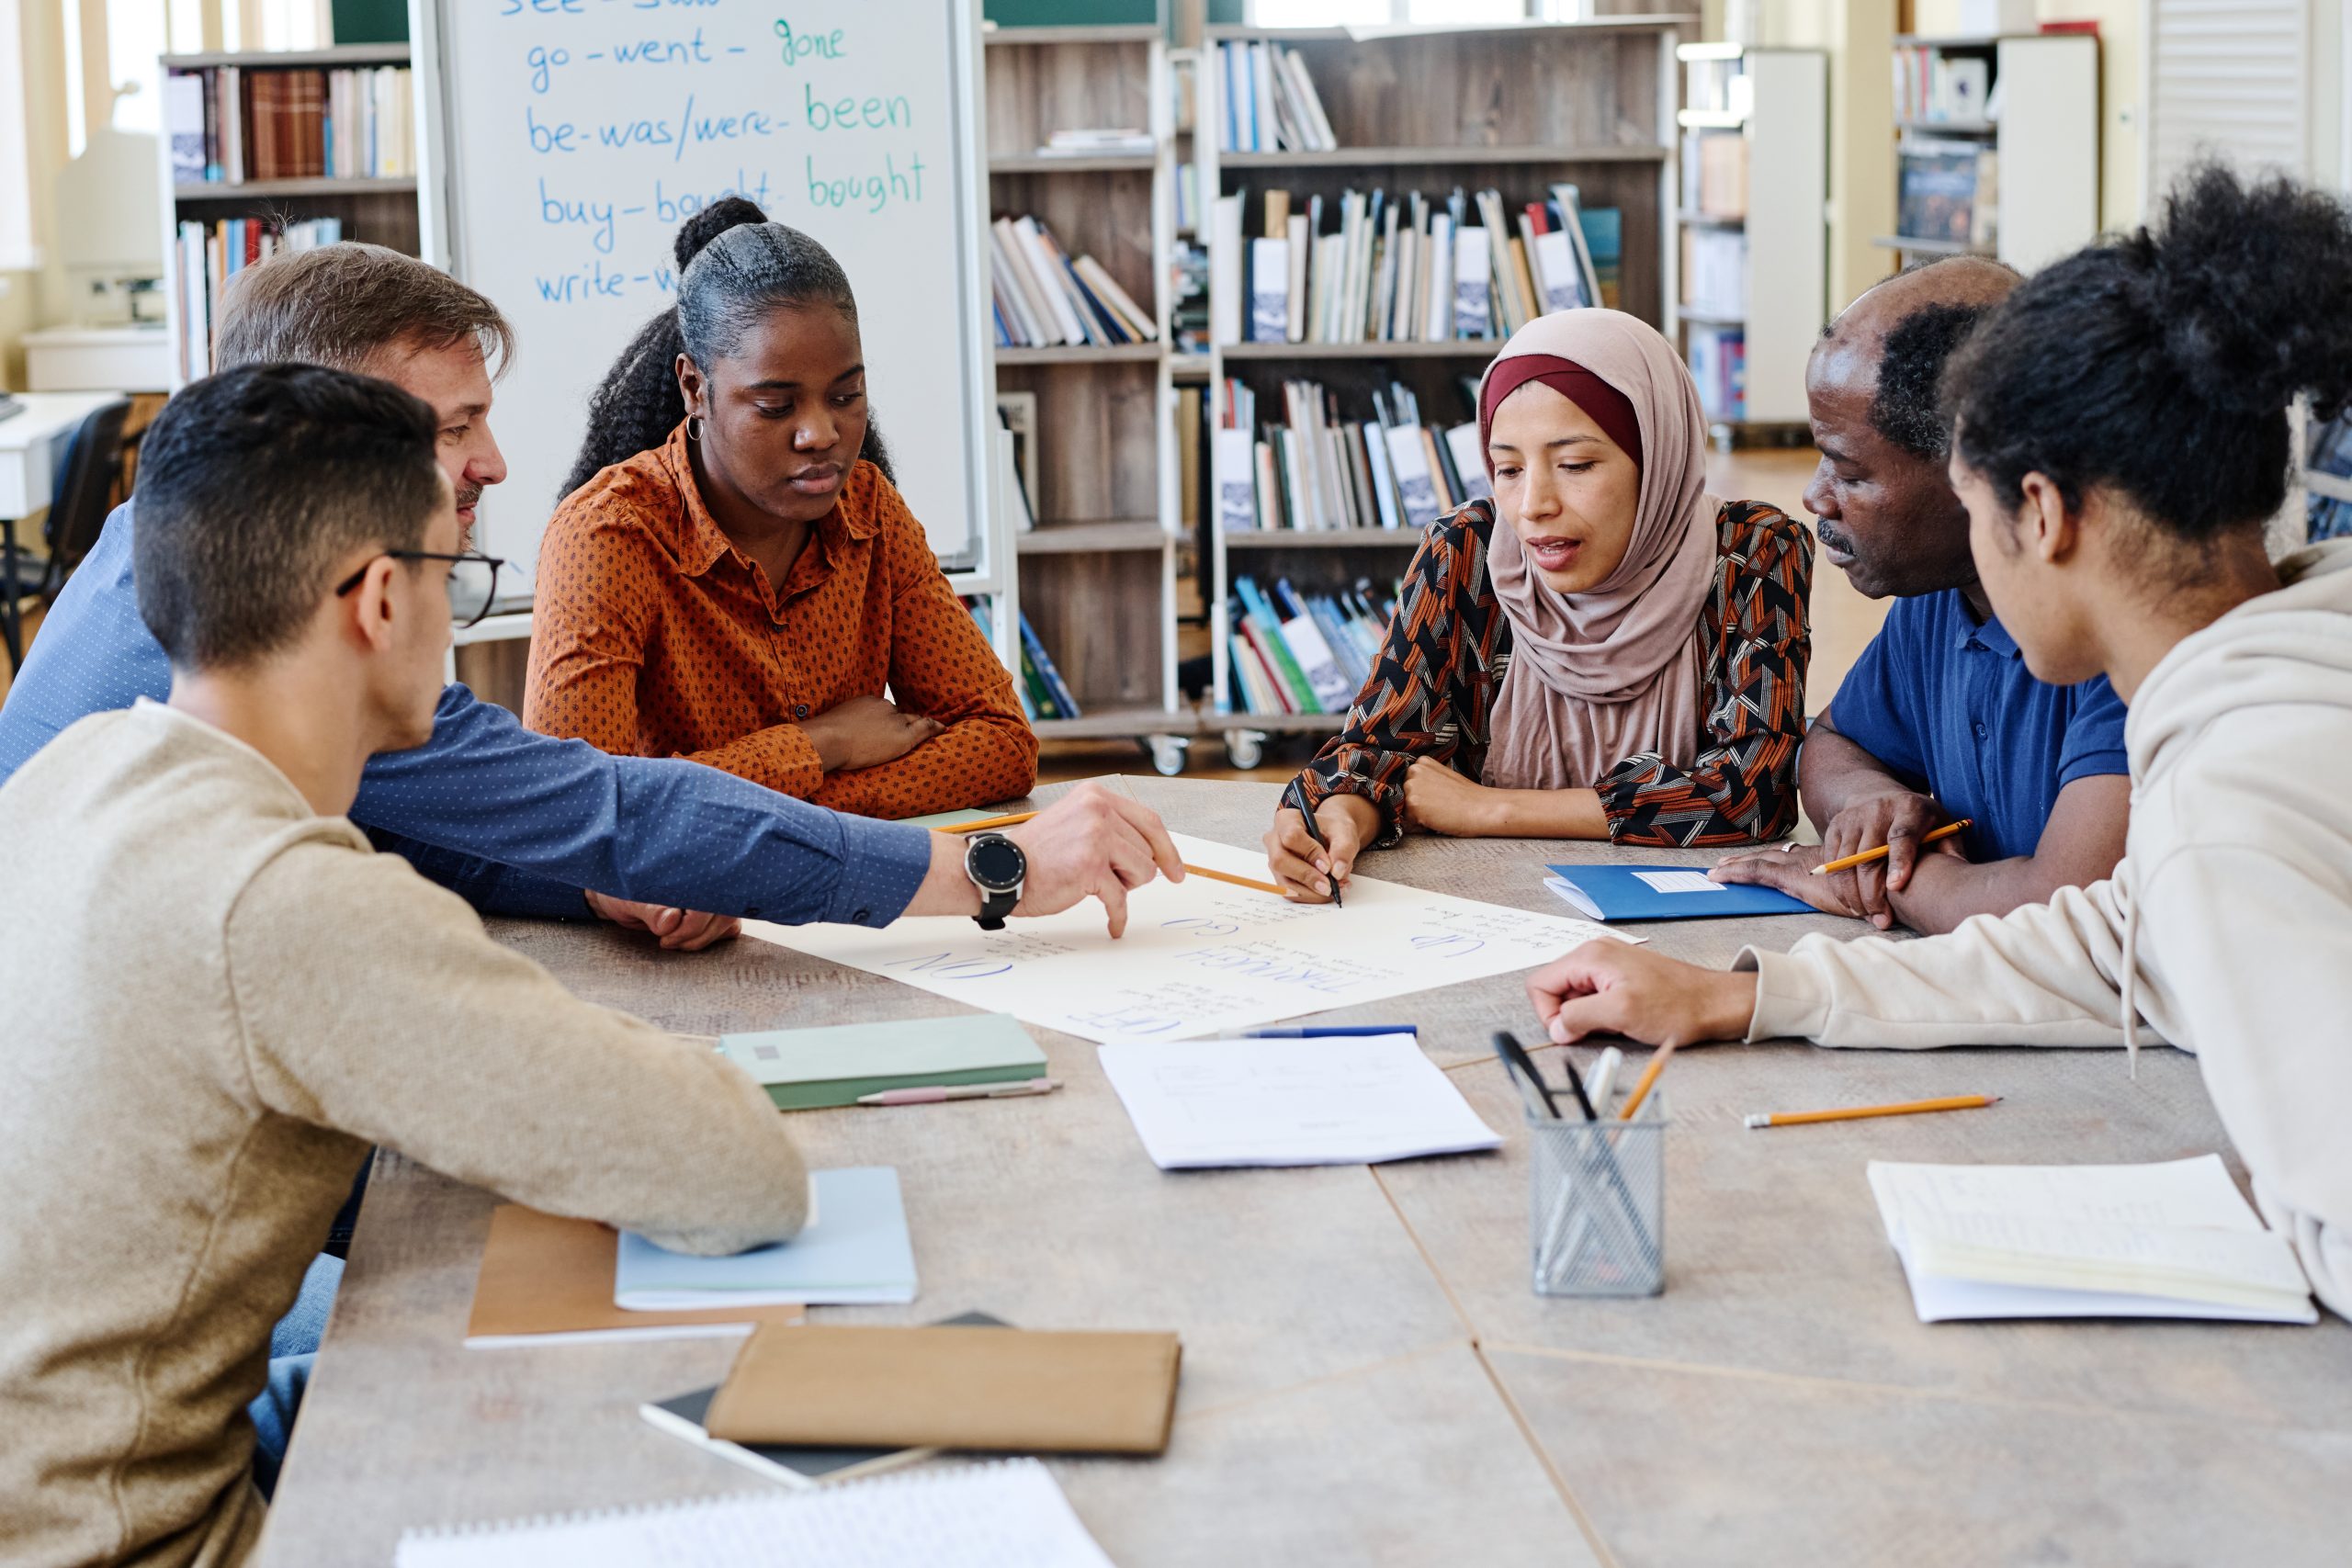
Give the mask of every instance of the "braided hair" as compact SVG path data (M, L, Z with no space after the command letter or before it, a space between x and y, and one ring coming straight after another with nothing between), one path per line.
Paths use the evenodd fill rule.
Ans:
M740 344L743 335L776 308L814 303L832 305L854 323L857 310L846 273L820 242L797 230L770 221L756 203L731 196L697 211L681 226L673 247L679 272L678 303L650 320L623 350L589 401L587 434L560 493L569 496L603 468L663 444L687 413L674 368L681 352L705 371ZM887 449L870 414L862 456L896 482Z

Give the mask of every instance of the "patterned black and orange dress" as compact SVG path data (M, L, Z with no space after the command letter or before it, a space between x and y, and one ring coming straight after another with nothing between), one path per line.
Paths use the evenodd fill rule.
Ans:
M1660 847L1729 846L1780 838L1798 820L1797 760L1804 731L1804 687L1810 650L1807 614L1814 547L1811 533L1769 504L1736 500L1720 507L1718 570L1702 612L1705 736L1690 768L1676 768L1654 751L1626 757L1597 782L1612 843ZM1358 794L1376 805L1383 826L1372 847L1388 847L1401 837L1405 775L1416 758L1432 758L1476 782L1481 778L1490 738L1490 715L1510 658L1511 630L1487 580L1487 544L1496 521L1490 502L1474 502L1430 527L1412 560L1377 660L1340 731L1285 790L1283 805L1310 812L1332 793Z

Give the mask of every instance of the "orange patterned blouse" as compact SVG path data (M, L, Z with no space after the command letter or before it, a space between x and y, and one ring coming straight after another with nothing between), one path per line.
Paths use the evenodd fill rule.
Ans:
M525 715L528 728L620 754L687 757L827 807L874 817L901 818L1010 799L1033 788L1037 748L1002 665L938 568L922 529L895 488L871 462L859 461L780 586L733 546L707 512L694 477L682 423L665 445L605 469L559 505L541 544ZM798 723L857 696L882 696L886 684L898 705L940 721L944 732L891 762L827 774Z

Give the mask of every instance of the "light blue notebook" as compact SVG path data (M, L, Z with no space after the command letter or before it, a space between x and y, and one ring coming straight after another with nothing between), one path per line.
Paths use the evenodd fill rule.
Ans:
M635 1233L622 1232L617 1251L615 1302L626 1311L685 1311L773 1303L841 1304L912 1302L916 1295L917 1276L897 1172L888 1166L822 1170L812 1173L813 1222L789 1241L728 1257L696 1257L663 1249Z

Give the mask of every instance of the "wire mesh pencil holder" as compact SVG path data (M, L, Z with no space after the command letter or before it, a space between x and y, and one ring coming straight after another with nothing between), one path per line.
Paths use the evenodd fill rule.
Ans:
M1653 1094L1635 1121L1526 1118L1532 1153L1531 1251L1533 1292L1542 1296L1635 1296L1656 1294L1663 1290L1665 1111L1660 1097Z

